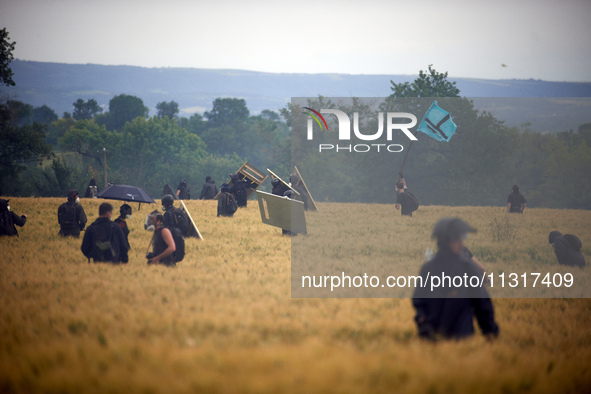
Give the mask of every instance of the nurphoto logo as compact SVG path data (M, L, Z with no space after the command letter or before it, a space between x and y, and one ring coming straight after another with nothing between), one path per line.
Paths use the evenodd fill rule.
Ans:
M331 114L336 116L338 124L338 141L351 141L351 121L349 116L343 111L334 109L320 109L320 112L308 107L303 107L313 113L304 113L310 117L307 122L307 140L313 140L314 135L313 128L314 124L313 119L319 126L321 131L325 129L328 131L328 125L322 114ZM417 120L416 116L410 113L400 112L387 112L385 117L386 119L386 141L391 142L393 139L394 131L402 131L410 141L417 141L417 139L409 130L417 124ZM333 144L321 143L318 148L320 153L324 151L365 153L373 150L377 152L385 151L394 153L403 151L403 146L399 144L373 143L369 144ZM353 112L353 133L355 138L362 141L376 141L383 137L384 131L384 112L378 112L378 129L376 132L367 134L361 132L359 125L359 116L358 112ZM409 122L399 122L404 119L411 121Z

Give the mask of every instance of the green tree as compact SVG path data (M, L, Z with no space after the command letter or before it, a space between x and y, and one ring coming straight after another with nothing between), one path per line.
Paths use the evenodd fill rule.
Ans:
M58 120L57 114L50 108L46 105L39 107L35 107L32 112L32 117L33 123L49 124L53 122Z
M158 118L162 118L167 117L170 119L175 119L179 113L179 109L178 104L174 101L167 102L163 101L156 104L157 114Z
M10 63L14 60L13 52L16 46L16 42L10 42L9 34L6 28L3 28L0 32L0 83L9 86L15 86L15 82L12 78L13 76L13 72L10 67Z
M16 126L20 126L33 123L33 106L22 102L17 100L7 100L5 104L7 108L10 113L10 122Z
M200 114L196 113L189 118L182 117L178 119L179 126L185 129L191 133L196 135L200 135L206 129L207 123Z
M147 120L139 117L125 125L122 131L120 140L112 149L110 167L115 169L126 180L132 180L135 184L144 185L148 191L154 194L160 193L163 185L174 179L179 179L192 168L197 167L200 159L204 158L207 154L204 144L198 136L190 133L168 118L161 119L154 117Z
M134 120L135 118L140 117L145 119L148 117L149 109L145 106L140 98L124 94L122 94L110 100L109 105L109 112L102 115L96 116L96 122L100 125L105 125L109 131L122 129L125 124Z
M460 90L456 87L456 82L447 81L448 73L439 73L429 65L428 69L428 73L420 70L418 79L411 83L408 82L397 84L391 81L391 89L393 93L389 96L390 98L411 97L459 97Z
M214 128L215 127L221 127L231 125L238 125L247 121L249 116L249 112L244 99L230 98L216 98L213 103L212 111L203 113L208 122L208 127Z
M98 105L97 101L93 99L88 99L85 103L85 101L79 98L76 102L73 103L74 109L72 116L75 120L88 120L93 118L94 116L103 112L103 109Z
M64 117L50 123L46 135L46 141L50 144L55 146L58 144L58 140L69 130L74 127L76 123L74 119L70 117Z
M118 134L107 131L105 127L97 124L92 120L80 120L60 138L58 140L58 146L65 151L74 152L83 157L88 158L97 163L102 168L103 163L102 150L105 147L109 147L117 144L118 140Z
M53 154L51 148L45 141L45 125L38 124L18 126L12 120L13 115L10 106L5 102L0 102L0 175L0 184L4 193L14 193L18 192L18 179L19 173L25 169L26 163L33 162L41 163L45 159L51 158Z

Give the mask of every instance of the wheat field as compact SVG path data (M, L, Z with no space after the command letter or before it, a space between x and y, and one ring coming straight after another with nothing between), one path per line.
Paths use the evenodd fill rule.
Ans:
M291 238L280 235L282 230L262 224L256 200L230 218L217 218L215 201L186 201L205 240L186 239L186 259L174 268L147 266L144 256L152 234L143 230L144 218L155 206L132 204L134 214L130 221L130 260L127 265L89 264L79 250L81 239L63 239L58 236L57 208L63 199L10 198L13 212L30 215L18 238L0 237L0 286L2 305L0 312L0 393L103 393L287 393L332 392L353 393L376 392L445 393L591 392L591 302L588 298L536 299L505 298L492 300L501 332L497 340L489 343L480 335L458 342L425 343L417 337L409 298L291 298ZM460 216L480 230L467 244L486 267L520 270L529 263L560 271L546 236L554 229L579 235L589 261L591 238L591 211L529 209L521 218L511 218L517 233L509 240L495 241L493 219L503 215L503 208L471 207L421 207L412 218L400 218L391 206L319 203L320 212L308 212L309 235L292 239L307 251L322 247L329 259L342 260L353 254L360 265L366 256L387 256L406 265L401 272L418 272L426 247L435 248L429 237L432 226L441 216ZM341 216L356 224L354 233L343 229L341 237L352 237L362 244L344 250L335 239L335 217ZM81 200L90 222L97 218L100 200ZM589 267L576 273L578 279L587 282ZM121 202L111 201L117 212Z

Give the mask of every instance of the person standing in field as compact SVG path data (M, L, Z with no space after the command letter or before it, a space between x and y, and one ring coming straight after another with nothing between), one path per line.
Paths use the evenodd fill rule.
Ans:
M178 231L178 229L169 229L164 226L164 218L163 214L156 210L149 214L146 220L145 228L148 230L153 230L154 234L151 243L153 251L146 256L148 259L148 264L162 264L168 266L174 266L176 263L174 254L177 249L177 246L173 237L172 231Z
M584 256L581 251L582 246L582 242L577 236L570 234L563 235L558 231L552 231L549 235L549 243L553 246L558 261L560 265L577 266L581 268L585 267L586 264Z
M236 211L238 207L237 203L234 196L230 191L230 188L228 184L225 183L221 185L220 194L218 198L217 217L223 216L224 217L233 217L233 215Z
M116 264L128 262L128 248L122 231L120 226L111 221L113 206L108 203L102 203L99 207L99 217L89 226L84 235L81 247L81 252L88 258L88 262L92 258L94 262L107 262Z
M467 286L462 282L457 288L450 282L443 281L442 285L432 289L428 285L416 287L412 300L413 305L416 311L415 319L420 337L431 340L443 339L457 339L474 335L473 319L475 315L482 334L490 338L498 336L499 328L494 319L494 309L488 293L483 286L475 287ZM481 276L481 270L466 257L464 241L468 233L477 231L459 218L446 218L441 220L435 225L432 236L437 239L438 251L436 255L422 266L420 273L422 280L426 282L429 277L436 277L441 278L445 275L449 277Z
M79 238L81 231L86 227L87 219L84 209L80 204L79 194L77 190L70 190L67 194L68 201L58 206L58 222L60 226L59 235L66 236L71 236Z
M418 201L414 195L408 191L405 180L400 173L401 180L396 184L397 192L397 198L395 208L401 211L401 215L406 216L412 217L412 213L418 208Z
M176 196L177 194L178 199L182 200L186 200L190 199L190 191L188 187L187 183L185 179L182 179L177 189Z
M218 193L218 192L217 188L215 184L215 180L212 179L210 175L205 178L205 182L203 186L200 194L199 199L204 200L210 200L214 198Z
M229 176L231 177L232 185L230 188L229 192L234 194L238 207L247 207L247 198L248 200L246 189L246 182L240 178L239 174L233 174Z
M507 213L522 213L526 207L526 201L525 197L521 194L519 190L519 186L515 184L512 188L512 193L509 194L507 201Z
M164 217L163 222L164 227L168 228L175 227L179 229L184 238L187 235L190 229L190 224L188 218L182 210L174 207L174 197L171 195L166 195L162 197L161 201L164 212L163 217Z
M128 250L130 249L129 241L128 236L130 232L127 225L126 220L131 218L132 214L132 207L127 204L123 204L120 208L120 216L116 219L114 221L115 224L119 225L126 241Z
M0 199L0 236L19 236L15 225L22 227L24 226L28 217L27 215L22 215L20 216L10 210L9 201L11 200Z

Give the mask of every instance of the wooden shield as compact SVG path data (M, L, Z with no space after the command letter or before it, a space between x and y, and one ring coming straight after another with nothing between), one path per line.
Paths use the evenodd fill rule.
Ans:
M283 197L260 191L256 191L262 222L266 224L296 233L307 234L304 206L303 202Z
M204 239L196 225L190 213L183 200L180 200L181 206L180 204L180 209L184 211L188 218L191 226L187 235L187 237L195 237L201 240L203 240Z
M251 197L262 183L268 178L268 176L246 161L239 169L236 173L244 175L244 178L251 186L246 188L247 196L247 200ZM233 182L230 180L227 184L231 187L233 186ZM219 196L221 191L213 198L217 200Z

